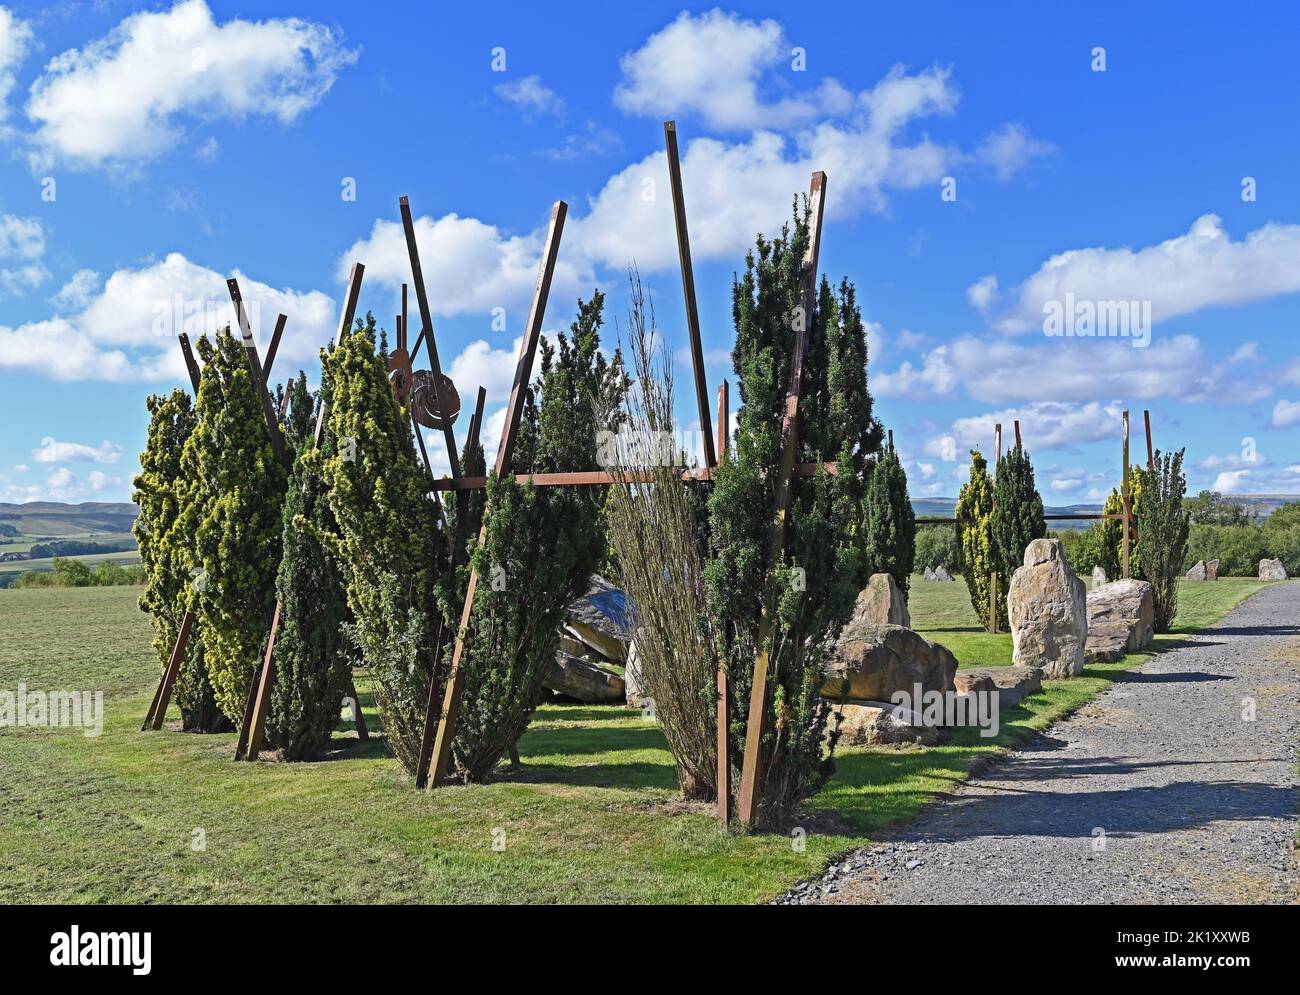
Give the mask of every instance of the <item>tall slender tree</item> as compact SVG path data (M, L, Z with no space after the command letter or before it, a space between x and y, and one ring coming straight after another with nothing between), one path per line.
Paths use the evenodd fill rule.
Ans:
M872 468L866 499L867 521L866 554L872 571L890 573L904 593L908 592L915 561L916 532L915 517L908 494L906 473L895 450L887 449Z
M1002 456L998 466L994 487L994 507L991 519L991 526L996 569L1001 577L1010 578L1022 564L1026 548L1033 540L1046 536L1047 531L1042 499L1036 488L1033 468L1025 448L1017 445Z
M979 450L972 450L969 480L961 487L954 515L963 522L959 529L964 577L974 609L985 628L990 628L995 617L1002 626L1008 626L1006 601L1007 577L1001 574L992 525L994 502L994 483L988 472L987 462ZM997 604L991 607L991 586L997 573Z

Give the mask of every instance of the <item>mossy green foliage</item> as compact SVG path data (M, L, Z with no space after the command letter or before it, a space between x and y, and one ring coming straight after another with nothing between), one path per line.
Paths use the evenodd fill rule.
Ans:
M460 717L452 747L453 775L465 781L483 781L524 732L541 698L543 679L555 655L565 606L585 592L590 576L607 552L601 519L604 487L537 487L519 484L510 476L488 483L486 531L481 542L477 539L484 512L481 501L475 501L456 531L468 545L469 562L480 574L461 665L464 678ZM620 353L608 360L599 349L605 297L597 291L589 302L578 301L578 316L567 335L559 334L556 346L540 342L540 373L526 392L512 468L514 473L540 473L596 469L598 432L618 427L601 421L601 413L615 409L614 399L627 389ZM458 624L468 582L468 565L462 565L442 587L439 598L448 627ZM484 456L481 447L463 454L466 474L483 474ZM443 656L449 661L452 645L446 645Z
M865 495L868 461L879 448L882 434L867 390L865 333L850 284L842 282L837 295L823 279L811 315L801 314L802 259L809 240L806 206L773 241L760 237L733 289L734 351L740 402L736 437L717 470L708 505L709 546L703 573L710 631L731 678L732 754L738 765L743 749L761 617L765 605L772 609L765 724L761 749L759 826L775 826L785 822L833 771L834 738L825 737L828 706L820 696L821 666L830 636L845 620L871 569L866 546ZM796 481L786 524L786 554L775 563L769 562L776 468L781 461L781 426L797 323L803 320L809 330L797 462L838 462L838 476L822 472Z
M1141 547L1143 552L1134 575L1152 584L1154 605L1154 625L1157 632L1168 632L1178 611L1178 581L1182 573L1190 529L1190 515L1183 505L1187 482L1182 470L1184 449L1172 454L1156 453L1153 468L1136 474L1140 482L1139 519L1143 540Z
M1001 577L1010 578L1023 563L1025 550L1032 541L1046 536L1047 532L1042 499L1036 488L1033 467L1026 450L1020 446L1014 446L999 461L994 486L994 508L991 521L996 567Z
M959 530L963 569L973 608L986 629L991 626L991 591L992 577L999 569L993 529L994 483L988 472L987 462L979 450L971 450L971 464L968 482L962 486L955 509L955 517L964 521ZM1006 600L1007 578L998 574L996 616L1001 627L1008 627Z
M904 593L908 592L915 561L916 535L915 517L908 494L906 474L896 452L891 449L885 451L872 470L867 488L866 506L867 516L866 556L873 572L890 573Z
M919 527L916 532L915 549L915 568L919 570L932 569L942 566L953 572L961 572L961 553L957 538L957 529L951 525L932 524Z
M337 540L337 528L326 493L321 464L337 449L328 433L319 452L314 445L316 405L303 374L290 383L290 407L285 425L286 442L294 460L284 505L283 524L283 551L276 587L280 610L280 629L274 649L276 674L266 728L267 742L288 760L312 760L320 755L337 723L342 701L351 681L352 653L344 628L351 621L341 568L326 543Z
M408 408L397 405L390 386L383 350L376 351L376 324L369 313L336 349L322 353L322 365L330 393L328 420L333 452L319 454L319 464L337 527L337 538L331 543L327 532L319 534L345 564L348 605L355 620L346 630L372 671L387 743L407 771L415 771L431 683L436 680L439 640L446 637L435 593L436 582L447 567L447 539L442 533L426 470L417 463Z

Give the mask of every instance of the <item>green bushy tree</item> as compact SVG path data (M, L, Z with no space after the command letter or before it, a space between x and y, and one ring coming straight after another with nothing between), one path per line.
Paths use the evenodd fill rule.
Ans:
M906 474L895 451L888 448L874 465L868 482L866 498L867 520L866 553L872 571L890 573L906 595L909 589L911 576L915 563L916 530L914 513L908 496Z
M464 678L460 716L452 747L453 775L465 781L482 781L523 734L540 699L543 680L555 656L565 607L586 590L591 574L606 554L602 522L603 487L537 487L520 484L509 475L489 482L487 526L482 543L477 539L484 512L481 502L473 503L463 523L452 514L453 527L469 544L469 561L480 575L461 665ZM602 420L601 413L614 409L611 400L627 389L621 354L608 359L599 350L605 296L597 291L588 302L578 301L578 316L568 335L560 334L554 347L542 340L539 375L526 391L513 463L514 473L543 473L596 468L598 432L618 427ZM441 585L440 597L446 626L457 626L468 583L468 566L462 566ZM484 455L480 446L462 456L466 474L483 474ZM449 667L452 647L443 652Z
M916 532L914 569L924 570L928 568L932 570L941 566L951 571L961 572L961 554L956 527L949 525L932 524L919 527Z
M1033 540L1046 536L1047 531L1042 500L1036 488L1033 468L1027 453L1021 446L1014 446L1000 460L994 482L994 507L990 523L992 534L996 570L1002 578L1010 578L1023 563L1025 550Z
M336 349L321 354L325 380L331 393L327 427L333 439L332 452L317 455L338 534L333 540L326 531L317 535L345 566L348 606L355 620L345 629L373 674L386 742L408 772L416 769L430 687L441 679L437 669L440 643L448 638L436 597L435 584L448 566L447 537L442 533L434 500L429 496L427 471L417 463L408 408L398 405L390 386L383 347L377 352L375 318L368 314Z
M275 587L281 611L280 628L274 650L276 670L266 728L267 742L288 760L312 760L321 754L338 720L342 701L351 681L352 653L344 631L351 621L341 569L326 541L337 540L337 531L320 466L336 449L328 432L319 452L314 445L316 406L303 374L289 383L290 406L285 425L286 444L293 455L293 467L285 500L283 520L283 554ZM322 392L328 404L328 390Z
M866 387L864 331L849 283L842 283L837 296L823 279L809 315L801 312L802 259L810 237L805 206L773 241L760 237L733 289L734 357L741 402L733 444L716 471L708 506L709 539L704 575L709 630L731 678L732 756L742 757L762 608L771 607L766 718L761 746L759 826L776 826L790 818L801 802L819 788L833 769L834 737L826 737L827 703L821 698L822 664L832 636L846 619L870 569L866 549L864 500L867 462L879 447L881 434ZM838 476L822 471L796 482L786 522L787 552L777 563L768 562L775 475L781 456L781 423L797 325L806 321L808 346L797 458L800 462L838 461Z
M1144 473L1141 501L1141 525L1144 551L1136 577L1152 583L1154 603L1154 624L1156 632L1168 632L1177 611L1178 581L1181 575L1189 536L1190 517L1183 505L1186 483L1182 468L1184 449L1175 453L1162 455L1157 450L1152 470Z
M995 617L1002 628L1008 628L1006 598L1007 578L1001 574L993 531L994 483L988 472L987 462L979 450L972 450L969 480L961 488L955 510L955 516L966 521L959 529L964 576L975 612L987 630ZM991 576L998 572L996 614L991 613Z
M188 572L195 577L193 598L209 677L218 707L234 723L241 722L253 671L265 642L273 612L276 575L280 561L285 468L275 453L241 342L226 328L211 340L202 336L196 346L204 365L194 427L185 444L181 460L182 530L192 537Z

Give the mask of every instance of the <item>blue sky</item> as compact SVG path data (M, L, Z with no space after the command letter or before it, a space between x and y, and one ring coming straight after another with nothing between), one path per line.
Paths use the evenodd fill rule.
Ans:
M145 395L185 382L172 314L210 325L230 317L223 278L238 273L264 345L277 311L290 316L275 374L314 368L315 351L332 333L349 263L367 264L362 300L390 329L406 267L397 200L412 197L442 359L466 397L487 387L490 443L500 422L550 204L563 197L571 209L545 328L559 331L595 285L609 292L607 342L625 319L627 264L638 263L669 341L685 346L661 122L677 119L710 385L729 375L731 279L756 231L774 231L815 168L829 174L822 271L854 280L870 331L869 373L878 408L905 457L913 495L956 495L971 445L991 446L992 423L1019 418L1048 504L1097 501L1119 478L1120 415L1150 409L1158 447L1187 447L1191 488L1300 495L1300 138L1293 124L1300 69L1290 49L1300 14L1258 9L1214 15L1193 7L1147 10L1125 5L823 5L815 20L787 5L509 5L272 3L0 4L0 215L0 501L127 499L146 425ZM693 428L688 365L679 370L682 428ZM1104 334L1049 335L1048 316L1069 304L1069 331Z

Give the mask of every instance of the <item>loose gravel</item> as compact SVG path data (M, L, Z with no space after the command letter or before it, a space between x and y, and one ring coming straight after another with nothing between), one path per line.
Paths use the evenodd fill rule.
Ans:
M962 786L882 844L853 852L818 879L803 882L777 901L782 904L1092 904L1295 903L1300 897L1296 836L1300 799L1296 746L1300 745L1300 579L1270 586L1244 602L1217 625L1126 673L1092 703ZM1254 701L1254 721L1242 718Z

